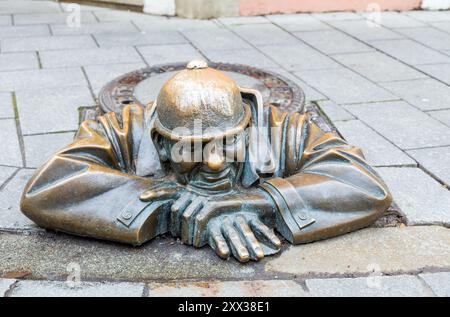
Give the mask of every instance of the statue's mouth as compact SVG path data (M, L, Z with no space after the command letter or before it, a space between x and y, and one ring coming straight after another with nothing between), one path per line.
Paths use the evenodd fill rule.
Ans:
M230 165L219 171L212 171L208 170L203 167L194 172L188 185L198 188L210 191L217 191L230 190L236 182L236 168L234 165Z

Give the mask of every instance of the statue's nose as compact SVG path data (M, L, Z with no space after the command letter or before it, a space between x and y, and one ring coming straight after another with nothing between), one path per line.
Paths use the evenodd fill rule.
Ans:
M215 171L219 171L223 169L225 161L224 155L222 155L216 150L212 150L214 151L210 151L205 155L204 162L204 163L210 170Z

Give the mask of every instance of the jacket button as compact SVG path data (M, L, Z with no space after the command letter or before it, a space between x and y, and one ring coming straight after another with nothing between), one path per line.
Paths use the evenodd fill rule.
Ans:
M132 213L127 211L122 213L122 218L126 220L130 220L132 217Z

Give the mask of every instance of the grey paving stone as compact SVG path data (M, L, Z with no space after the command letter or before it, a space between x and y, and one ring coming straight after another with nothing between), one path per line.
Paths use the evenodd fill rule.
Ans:
M15 38L10 38L2 40L2 51L5 52L32 51L57 50L66 49L80 49L96 48L97 46L95 42L91 36L85 35L79 36L51 36L37 37Z
M182 62L187 62L196 59L204 59L201 53L195 49L192 45L188 44L181 44L179 45L162 45L142 46L137 48L144 58L146 62L150 65L154 65L167 63Z
M442 81L450 85L450 64L438 64L434 65L420 65L415 67L423 71L429 75Z
M35 69L39 68L39 64L37 56L35 52L28 52L26 53L14 53L0 54L0 71L26 70L27 69ZM3 50L3 45L2 48Z
M250 45L238 36L229 30L225 29L213 29L208 32L204 32L203 30L188 30L182 31L187 38L200 50L204 52L210 50L236 50L236 54L240 49L253 49Z
M16 281L17 280L9 279L0 279L0 297L4 297L5 294Z
M339 121L343 121L352 120L356 118L350 113L340 106L333 102L329 100L325 100L323 101L319 101L318 104L321 109L332 122Z
M212 20L198 20L178 18L172 18L165 20L142 20L132 21L137 26L139 30L144 31L153 32L168 31L172 30L173 31L178 30L178 31L194 29L201 29L207 32L212 29L219 28L219 25Z
M29 13L50 12L61 12L59 5L55 2L49 1L26 1L8 0L0 1L0 14L21 13Z
M367 45L337 30L323 30L325 31L307 32L295 32L294 34L301 40L305 42L324 53L328 55L343 53L365 52L369 51L373 51L374 49Z
M446 32L450 32L450 21L447 21L443 22L436 22L430 23L433 27L437 28Z
M11 293L11 297L141 297L144 290L144 284L140 283L128 283L124 282L120 283L106 283L96 282L94 283L82 282L80 286L71 288L70 285L64 282L50 281L20 281Z
M272 45L260 46L259 49L265 54L273 59L288 70L294 71L337 68L342 67L327 56L313 49L304 43L298 42L294 42L289 45L284 46L276 45Z
M17 132L15 119L2 119L0 122L0 138L1 142L0 149L0 165L18 166L22 166L22 159L18 137Z
M339 132L342 134L349 144L361 147L362 150L368 162L374 166L384 166L416 164L410 157L363 123L358 120L352 120L343 122L339 121L334 123Z
M255 24L270 23L270 21L264 16L244 16L240 17L233 17L219 18L218 21L223 24L226 25L232 25L251 24Z
M70 17L71 13L67 12L60 12L56 13L43 13L21 14L14 14L14 25L24 25L47 24L57 24L61 23L62 24L67 23L68 18ZM80 18L80 23L92 23L97 21L94 15L90 12L83 12L82 10Z
M373 51L374 52L353 53L349 54L335 55L332 57L339 62L371 80L376 82L380 82L400 80L405 80L421 78L427 78L427 76L411 67L400 62L391 57L379 52Z
M352 12L328 12L326 13L316 13L310 14L314 17L322 21L331 21L360 20L364 17L356 13Z
M118 34L98 34L94 35L101 48L102 47L129 46L152 45L174 44L178 44L189 43L179 32L175 31L163 31L161 32L138 32Z
M12 25L12 16L10 15L1 15L0 18L0 26L8 26Z
M450 34L432 27L421 27L417 28L409 28L398 30L398 31L406 36L427 46L437 50L450 50Z
M51 30L54 35L67 35L90 34L112 33L116 34L123 33L138 32L137 28L129 22L100 22L98 23L82 23L80 27L73 27L63 24L55 24L51 25Z
M450 147L436 147L432 148L413 150L407 152L421 165L428 171L438 178L443 182L450 186Z
M75 132L67 132L69 133L64 133L44 134L40 135L24 136L25 154L27 167L35 168L39 167L43 164L56 152L72 142L74 137Z
M378 27L373 26L373 23L369 22L365 20L353 20L351 21L330 21L329 23L336 28L357 38L363 41L385 40L390 39L399 39L403 38L403 36L382 26Z
M264 69L275 68L279 67L274 61L260 52L254 49L242 49L238 50L217 50L205 51L204 53L209 60L216 62L220 62L242 64Z
M34 26L4 26L0 28L0 39L11 38L21 37L38 36L47 36L51 35L48 26L44 25L36 25Z
M214 282L208 281L176 283L152 283L148 284L149 290L149 297L303 297L309 294L298 284L291 280L256 280L254 281L228 281Z
M396 82L382 83L381 85L395 94L420 109L425 111L430 110L443 109L450 108L450 104L448 98L450 95L450 87L434 79L426 79L422 80L402 81Z
M333 274L342 276L361 275L370 275L376 269L384 274L401 273L420 270L435 265L436 269L446 270L450 265L450 250L447 246L450 242L450 229L439 226L401 226L403 227L380 228L371 228L362 230L333 239L329 239L318 243L306 244L299 246L291 246L278 257L266 262L264 271L277 274L284 273L311 277L312 274Z
M132 63L128 64L116 64L102 65L86 66L85 71L90 82L92 87L95 89L99 89L101 88L110 81L123 74L142 68L146 67L146 64L142 63Z
M340 104L377 101L384 100L393 100L397 98L386 90L376 85L359 75L345 68L341 68L339 69L335 69L297 72L296 74L314 88L315 88L330 99Z
M322 30L331 29L328 25L317 19L309 14L291 14L293 15L285 14L279 15L268 15L267 19L278 25L284 29L290 32L301 31L309 31Z
M438 121L403 101L395 101L380 103L362 104L347 106L344 107L362 121L371 127L386 138L402 149L411 149L435 146L445 146L450 144L450 129Z
M361 15L370 21L372 21L376 24L392 29L402 28L406 28L419 27L426 26L426 24L422 22L408 16L403 13L395 12L380 12L379 14L372 12L368 13L361 13Z
M114 12L114 11L108 8L102 6L90 5L86 5L80 4L79 7L82 13L83 12L90 11L97 12L102 11ZM72 4L71 3L67 3L61 2L60 5L63 12L70 12Z
M315 279L307 280L306 284L312 296L325 297L406 297L427 297L433 295L421 282L416 276L408 275L401 275L399 276L374 276L354 278L343 278Z
M88 85L83 73L80 68L65 68L63 69L43 69L19 71L0 72L0 91L6 92L30 89L36 89L51 88Z
M12 95L9 93L0 93L0 118L12 118L14 117L14 113L12 99Z
M0 166L0 187L6 182L17 169L18 168L5 166Z
M79 66L98 65L124 63L139 63L143 60L134 47L116 47L114 48L104 48L82 49L61 50L53 51L44 51L40 52L40 56L41 62L44 68L72 67Z
M20 210L19 203L22 192L27 182L35 171L27 169L22 169L14 176L0 192L0 229L35 229L37 228L35 224L21 213ZM11 253L3 253L7 255Z
M151 21L166 20L167 18L163 16L159 16L146 14L135 12L120 10L95 10L94 14L98 19L101 22L124 21L137 21L141 20L146 21Z
M280 45L294 45L300 41L287 32L273 24L249 24L247 25L241 25L231 26L231 29L238 34L247 41L252 44L256 46L273 45L271 46Z
M450 109L448 110L432 111L428 112L429 115L445 124L450 127Z
M418 168L402 168L387 167L383 168L376 168L392 193L394 200L399 206L401 211L406 216L408 225L427 225L431 224L450 225L450 191L444 187L427 174Z
M436 295L442 297L450 297L450 272L442 272L440 273L431 273L421 274L419 275L431 288Z
M370 43L375 47L391 56L411 65L431 64L444 63L450 63L450 57L433 50L422 45L409 39L401 39L403 40L389 41L375 41Z
M450 21L450 15L445 11L435 11L422 10L418 11L407 11L403 13L415 19L416 19L420 21L427 22L446 21Z
M55 89L26 90L17 92L17 101L21 125L23 134L34 134L54 132L78 130L79 116L78 108L81 107L93 106L94 104L90 91L87 87L74 86Z

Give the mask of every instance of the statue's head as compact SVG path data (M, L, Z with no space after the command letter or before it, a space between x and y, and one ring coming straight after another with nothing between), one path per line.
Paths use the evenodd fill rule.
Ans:
M225 190L231 188L239 178L245 158L248 139L246 129L250 122L251 115L250 106L243 102L240 90L235 81L218 71L211 68L203 61L192 61L187 65L187 69L180 71L164 84L156 100L156 112L155 127L152 133L153 140L162 161L168 162L180 182L201 188L213 190Z

